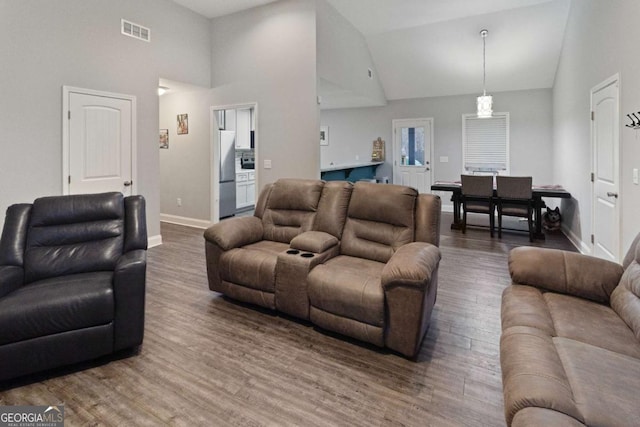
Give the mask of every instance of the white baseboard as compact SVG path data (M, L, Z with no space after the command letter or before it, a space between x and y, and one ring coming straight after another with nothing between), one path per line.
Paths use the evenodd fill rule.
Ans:
M205 229L212 225L212 221L191 218L161 213L160 216L160 221L163 222L192 227L196 228Z
M160 235L156 235L154 236L148 237L148 248L151 248L157 246L162 245L162 236Z
M584 242L574 233L566 227L562 226L561 230L569 240L579 251L581 253L585 255L591 255L592 251L591 252L591 247Z

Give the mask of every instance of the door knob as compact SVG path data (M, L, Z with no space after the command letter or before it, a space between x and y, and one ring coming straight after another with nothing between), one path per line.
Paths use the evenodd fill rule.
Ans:
M132 185L132 181L125 181L124 183L124 187L125 186L127 187Z
M611 197L618 198L618 193L610 192L608 192L606 193L608 197Z
M426 170L424 171L430 171L430 168L428 167L424 169Z

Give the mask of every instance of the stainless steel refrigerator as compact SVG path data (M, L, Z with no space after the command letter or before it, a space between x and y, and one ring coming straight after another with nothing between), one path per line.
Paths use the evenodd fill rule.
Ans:
M222 218L234 215L236 210L235 156L235 132L223 130L220 133L220 175L219 179L220 197L219 208L220 210L219 217Z

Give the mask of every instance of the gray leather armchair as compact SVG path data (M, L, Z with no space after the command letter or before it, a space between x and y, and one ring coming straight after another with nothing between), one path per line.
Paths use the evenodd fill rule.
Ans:
M91 359L140 345L143 341L147 239L144 199L140 196L124 197L119 193L97 194L37 198L33 204L19 204L8 207L0 244L0 362L0 381L32 373Z

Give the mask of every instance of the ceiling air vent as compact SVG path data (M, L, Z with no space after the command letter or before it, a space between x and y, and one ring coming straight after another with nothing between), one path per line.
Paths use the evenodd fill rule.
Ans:
M126 20L122 18L121 23L121 30L122 34L141 40L148 42L150 42L150 29Z

